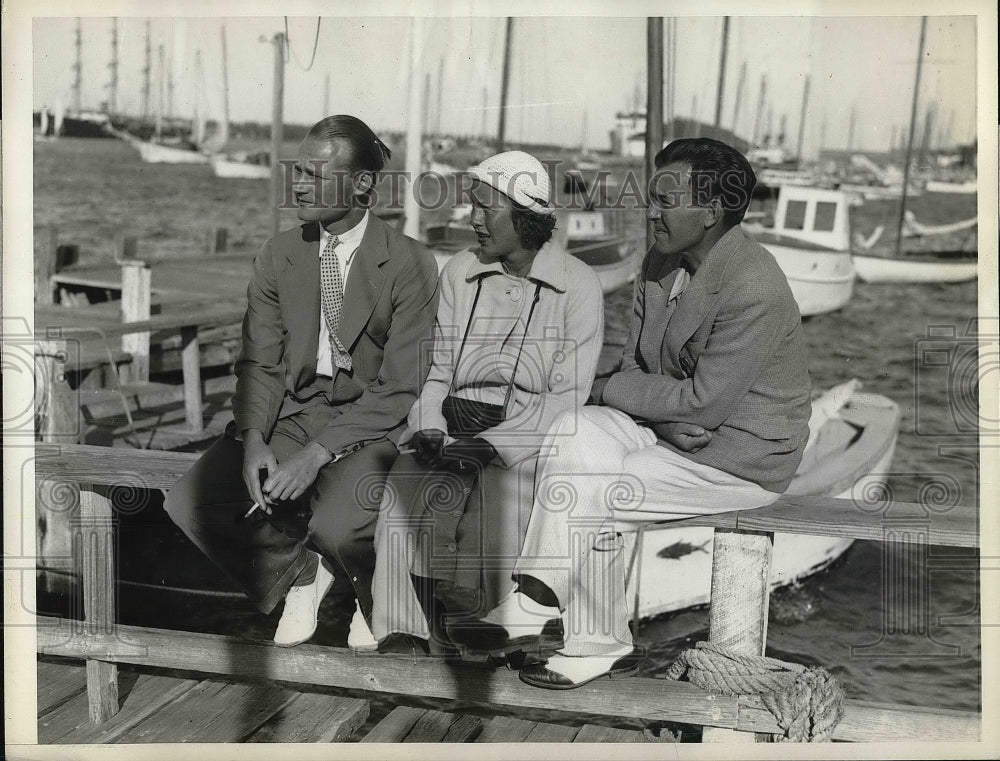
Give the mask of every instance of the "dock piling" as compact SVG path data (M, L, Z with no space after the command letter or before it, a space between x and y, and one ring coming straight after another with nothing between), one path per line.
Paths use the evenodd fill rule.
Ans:
M228 242L228 230L224 227L216 227L208 230L206 234L206 250L209 255L223 253L227 250Z
M121 306L123 322L149 321L151 314L151 270L145 262L134 259L123 259L121 263L122 273L122 295ZM129 382L149 382L150 331L124 334L121 338L121 349L132 356L132 363L125 370L125 380Z

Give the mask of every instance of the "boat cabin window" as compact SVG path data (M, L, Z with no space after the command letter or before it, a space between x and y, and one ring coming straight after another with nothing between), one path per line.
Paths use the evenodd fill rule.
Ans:
M807 202L803 201L789 201L787 204L784 225L785 229L798 230L803 230L804 227Z
M834 228L837 204L833 202L818 202L816 208L814 226L814 231L827 232L832 232Z

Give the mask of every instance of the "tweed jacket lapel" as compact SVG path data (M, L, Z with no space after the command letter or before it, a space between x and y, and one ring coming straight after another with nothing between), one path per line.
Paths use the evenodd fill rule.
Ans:
M663 347L671 357L677 357L681 349L705 321L707 317L715 312L725 277L726 269L745 239L740 226L736 226L723 235L711 250L705 260L693 275L688 286L679 298L676 308L666 328Z
M317 350L319 333L320 299L319 257L318 245L320 236L319 224L315 223L303 226L301 237L284 253L289 266L285 272L286 287L278 294L286 322L286 352L288 368L298 389L315 379Z
M386 277L379 267L390 259L386 237L385 224L369 211L370 216L363 238L351 266L345 286L342 318L337 333L344 345L349 350L354 344L370 317L385 285Z

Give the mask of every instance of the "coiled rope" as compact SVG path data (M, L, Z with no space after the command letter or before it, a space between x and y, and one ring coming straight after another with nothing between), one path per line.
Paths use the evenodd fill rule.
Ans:
M688 681L709 692L730 696L757 695L775 718L784 734L774 736L776 740L787 742L817 742L830 741L834 730L843 715L843 691L834 677L824 668L810 668L768 657L736 654L709 642L698 642L695 648L682 652L666 672L666 678L680 680L686 673Z

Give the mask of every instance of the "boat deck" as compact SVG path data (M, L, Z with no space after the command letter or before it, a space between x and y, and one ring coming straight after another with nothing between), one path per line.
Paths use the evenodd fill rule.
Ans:
M94 724L89 719L84 661L45 659L38 662L37 712L39 744L146 743L200 742L257 743L401 742L405 743L520 742L637 743L658 740L652 733L588 724L573 726L530 721L506 716L481 717L410 706L375 709L367 698L305 690L270 682L235 682L219 678L201 679L146 669L121 670L120 711L106 723Z

